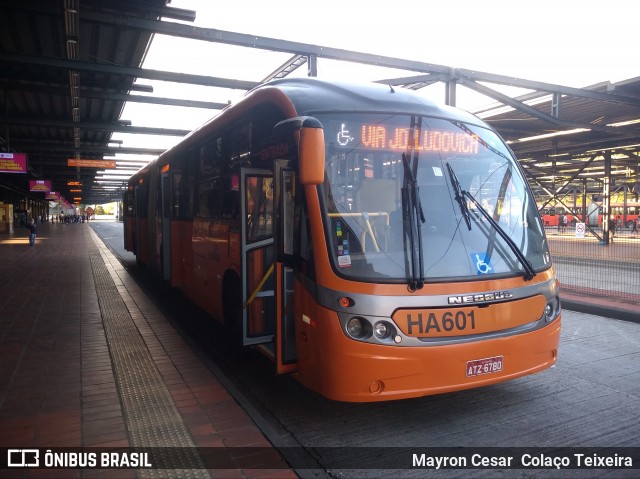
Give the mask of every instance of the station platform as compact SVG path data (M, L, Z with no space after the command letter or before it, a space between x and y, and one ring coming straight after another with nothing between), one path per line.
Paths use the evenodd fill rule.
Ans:
M620 301L622 300L607 297L600 294L595 295L582 292L569 291L563 290L561 285L561 299L563 309L611 318L640 323L640 301L634 300Z
M150 448L168 456L162 469L115 468L103 469L0 469L0 477L229 477L292 478L297 476L251 418L211 370L174 329L87 223L63 224L55 222L39 224L35 247L29 245L26 229L20 228L12 235L0 234L0 432L0 448L107 448ZM200 451L228 452L215 471L209 462L202 462Z

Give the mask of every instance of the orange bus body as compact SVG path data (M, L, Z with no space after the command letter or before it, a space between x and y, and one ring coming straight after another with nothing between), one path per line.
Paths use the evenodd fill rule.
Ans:
M298 157L297 144L305 128L318 128L290 97L300 88L313 96L317 84L312 80L295 80L288 85L286 81L257 88L237 105L231 106L131 178L125 204L125 248L136 253L138 261L161 273L171 286L178 288L226 328L241 331L244 345L256 346L273 359L278 372L292 372L302 384L328 398L341 401L362 402L409 398L494 384L550 368L556 363L561 324L557 282L551 263L537 269L533 279L506 273L454 280L428 281L421 288L408 292L407 283L363 281L347 276L330 260L338 254L329 248L328 232L337 231L326 213L319 184L298 184L298 164L309 160L304 156ZM271 114L285 126L249 157L232 142L250 115L254 123ZM288 193L298 198L292 205L305 204L300 224L288 233L284 209L279 209L286 195L282 172L296 179ZM355 316L368 328L382 322L394 333L375 344L372 333L361 340L346 333L345 325ZM224 149L232 158L227 173L210 173L205 161ZM342 267L357 257L345 242L340 248ZM289 234L297 240L297 248L310 254L290 253L282 237ZM252 228L276 231L250 239ZM272 213L256 206L261 201L273 201ZM287 121L300 118L298 127L287 130ZM473 335L466 327L474 321Z

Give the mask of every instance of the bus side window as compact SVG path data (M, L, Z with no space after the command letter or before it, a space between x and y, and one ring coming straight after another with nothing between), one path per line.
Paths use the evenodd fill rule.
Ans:
M223 193L222 204L222 219L235 219L239 216L240 198L240 194L238 190L230 190Z
M202 218L208 218L210 213L209 208L209 195L211 190L211 186L209 182L201 182L196 185L196 195L195 216Z
M247 242L254 242L273 235L273 178L264 176L246 176L246 191L247 218L245 218L247 230Z
M216 183L214 183L209 191L207 200L208 202L208 217L216 219L220 217L221 207L221 192Z

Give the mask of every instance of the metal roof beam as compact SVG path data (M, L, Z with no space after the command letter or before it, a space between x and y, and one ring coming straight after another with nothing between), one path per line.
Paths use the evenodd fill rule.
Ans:
M82 20L94 21L122 27L128 27L160 34L204 41L234 45L244 47L297 54L308 56L312 54L322 58L360 63L421 72L434 72L447 73L452 69L446 66L396 58L341 49L288 41L272 38L189 25L130 17L124 17L113 14L94 12L87 12L83 14Z
M475 81L468 78L459 78L459 83L469 88L499 101L516 109L539 119L558 126L562 126L574 128L581 128L617 135L624 134L624 131L616 128L599 126L589 123L584 123L561 119L543 112L524 103L488 87L480 84Z
M451 77L452 67L420 62L333 48L287 41L271 38L201 27L129 17L124 18L102 13L87 12L82 19L92 20L150 31L154 33L252 48L293 53L302 55L313 54L320 58L332 59L421 72L443 73ZM628 96L596 92L589 90L536 81L527 80L501 75L462 69L455 69L455 77L501 84L536 90L540 90L590 98L605 101L626 103L640 107L640 99Z
M608 139L598 138L591 140L582 140L577 144L571 144L564 146L561 145L556 148L556 153L581 154L585 154L585 151L598 149L603 150L609 148L618 148L622 149L631 143L635 144L640 142L640 135L631 135L627 136ZM537 153L546 153L550 152L551 148L545 144L536 146L535 142L528 142L530 146L524 146L524 143L511 143L510 145L516 152L517 156L531 155Z
M474 82L481 81L534 90L540 90L552 93L556 92L572 96L576 96L616 103L624 103L636 106L640 106L640 98L614 94L602 93L582 88L577 88L548 83L517 78L496 74L481 72L458 68L455 73L462 79L467 79Z
M157 156L163 153L164 149L128 147L122 147L91 145L82 145L78 148L68 142L64 143L49 142L40 140L34 143L32 139L26 140L18 138L13 138L14 141L19 142L21 146L25 151L33 152L46 151L51 155L62 154L69 154L68 152L80 151L82 153L99 153L105 155L127 154L138 155L150 155ZM140 161L138 160L128 160L124 159L121 161Z
M150 14L157 17L169 18L177 20L193 22L196 17L196 11L167 6L154 6L147 3L136 8L136 4L130 1L110 0L108 2L104 2L108 8L121 12L137 12L148 16ZM42 0L20 0L20 3L13 0L0 0L0 7L3 7L18 11L18 10L56 16L60 15L60 7L58 3L54 2L42 2ZM82 5L82 17L89 9L104 8L104 6L90 0L83 0Z
M0 60L12 63L37 65L70 70L68 69L126 76L137 78L143 78L164 81L243 90L248 90L257 86L259 82L246 81L199 75L120 66L111 65L46 57L27 56L4 53L0 53Z
M307 63L307 57L303 55L296 54L262 80L262 83L265 83L273 79L278 78L282 78L286 76L290 73L294 71L301 66Z
M224 103L203 101L162 97L156 97L137 95L103 94L93 92L95 93L88 93L83 96L87 97L118 101L142 103L162 105L166 105L205 109L216 110L220 110L225 108L230 104Z
M144 103L166 105L178 106L216 110L220 110L228 106L228 103L222 103L183 99L136 95L129 95L117 93L99 92L94 91L95 85L91 88L85 87L80 87L80 93L83 98L87 99L92 98L116 101ZM69 92L62 87L49 87L40 83L29 83L0 82L0 90L34 92L67 97Z
M3 119L0 118L0 124L20 124L34 126L54 127L63 128L79 128L87 130L146 134L170 136L184 136L190 132L190 130L144 127L125 126L120 123L110 123L106 122L102 123L89 122L75 123L71 121L57 120L23 119L19 118Z
M438 82L447 82L454 79L454 69L450 69L451 71L447 73L430 73L425 75L421 75L388 79L384 79L375 81L377 83L393 86L402 86L402 87L416 90Z

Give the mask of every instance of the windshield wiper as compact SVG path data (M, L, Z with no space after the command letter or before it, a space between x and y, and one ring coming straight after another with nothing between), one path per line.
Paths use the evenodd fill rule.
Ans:
M517 245L485 208L478 202L472 194L465 190L462 190L451 165L447 163L447 167L451 181L456 191L456 201L461 196L461 201L458 201L465 217L470 231L471 231L470 214L464 198L468 198L473 203L477 209L490 224L505 242L516 256L524 268L524 279L527 281L531 280L536 274L536 272L532 265Z
M461 186L450 164L446 162L446 165L449 175L450 180L455 193L455 198L458 204L469 231L471 230L471 220L470 215L463 193Z
M416 119L412 116L409 139L407 146L407 152L402 154L404 170L404 177L402 191L402 199L403 221L405 233L405 252L408 246L409 254L405 258L405 269L410 270L409 283L409 290L414 291L420 289L424 286L424 266L421 224L426 222L421 203L417 183L418 153L414 148L416 131ZM421 126L421 119L418 119L418 138ZM408 237L408 245L406 243Z

